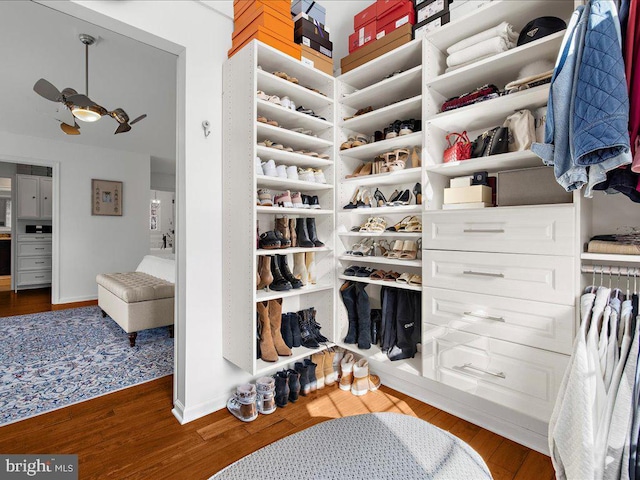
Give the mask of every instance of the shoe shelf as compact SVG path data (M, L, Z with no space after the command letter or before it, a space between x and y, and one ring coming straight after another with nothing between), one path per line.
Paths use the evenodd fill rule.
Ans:
M333 160L324 159L302 154L295 153L269 147L259 146L259 144L256 148L257 155L264 161L272 159L279 164L290 165L294 165L302 167L307 167L320 168L334 165Z
M411 97L420 95L422 90L422 66L419 65L415 67L389 78L347 95L343 94L343 98L340 101L341 105L349 107L355 110L371 106L376 109L386 106L385 98L394 98Z
M441 175L447 177L455 177L474 174L473 173L479 171L495 171L544 166L542 160L530 150L513 152L485 157L475 158L463 161L437 164L425 167L427 172Z
M392 104L365 114L344 121L339 125L343 128L358 132L373 132L377 130L382 130L395 120L418 119L422 118L422 95L418 95Z
M296 347L292 348L292 356L280 357L277 362L267 362L260 359L256 359L255 374L257 377L265 374L270 374L283 368L287 368L295 362L314 354L322 351L333 345L333 343L328 343L326 344L314 349L303 347Z
M366 175L344 179L342 180L343 184L356 184L364 186L367 185L393 185L414 182L421 182L422 170L420 167L416 167L393 172L371 175Z
M343 209L338 212L341 213L348 213L362 215L378 216L385 214L401 214L405 215L410 214L418 214L422 212L422 205L405 205L407 206L383 207L376 207L348 209Z
M423 144L422 143L422 132L414 132L414 133L397 137L343 150L340 151L340 155L362 160L373 160L377 155L399 148ZM383 128L387 125L383 125L381 127Z
M293 247L273 249L256 249L256 255L272 255L277 254L281 255L288 254L300 253L313 252L322 252L333 251L330 248L325 246L326 247L311 247L307 248L299 247Z
M533 109L547 105L549 93L549 85L547 84L493 99L446 112L434 115L426 119L426 125L437 127L446 132L467 130L469 132L479 129L503 123L506 117L515 111L525 108Z
M256 213L261 214L277 214L308 217L312 217L320 215L331 215L335 212L333 210L323 209L290 208L282 207L276 207L256 206Z
M331 190L335 187L330 184L324 184L306 181L297 180L261 175L256 175L256 181L259 188L264 187L271 188L303 190L304 191L318 191Z
M422 64L422 41L419 39L410 42L338 77L338 81L355 89L362 89L380 82L384 81L386 76L397 70L408 70Z
M357 237L389 238L406 239L417 239L422 237L422 232L396 232L386 231L384 232L339 232L338 236L342 238Z
M264 115L269 119L276 120L284 128L296 128L300 127L311 130L315 133L334 127L331 122L306 114L293 110L284 107L261 99L256 99L258 113Z
M387 265L395 265L399 267L405 266L406 267L422 267L422 261L419 259L412 260L396 259L391 259L380 256L371 256L363 255L365 256L349 255L341 255L338 259L343 262L355 262L362 263L360 262Z
M331 284L324 284L320 283L315 285L307 285L297 289L293 289L286 291L282 291L262 290L256 292L256 302L266 301L281 298L285 298L314 293L327 290L332 290L334 286Z
M564 30L538 40L479 61L472 64L438 76L426 82L426 88L440 94L445 100L472 90L486 83L491 83L501 88L510 82L518 78L521 69L532 62L543 59L555 62L559 50L564 36Z
M303 106L311 109L315 111L320 111L332 106L334 102L332 98L319 94L300 85L288 81L263 70L258 70L257 75L257 89L264 91L267 95L289 96L296 104L296 106Z
M283 144L285 147L290 146L294 148L323 150L333 146L333 142L324 139L303 134L291 131L287 129L266 124L256 121L258 142L266 139Z
M363 350L357 348L357 345L350 344L346 344L343 342L336 342L337 345L354 352L370 361L373 361L389 365L413 375L417 376L421 376L422 361L420 352L416 353L415 358L391 361L386 354L382 351L378 345L372 345L370 349ZM371 366L372 370L375 366Z
M422 291L422 286L415 285L411 285L403 283L392 281L377 280L371 279L367 277L362 277L348 276L341 273L338 278L342 280L346 280L376 285L402 289L416 291Z

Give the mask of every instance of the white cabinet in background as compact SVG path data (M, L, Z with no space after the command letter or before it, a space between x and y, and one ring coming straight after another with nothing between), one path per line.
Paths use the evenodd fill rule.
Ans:
M17 193L17 219L52 219L52 177L47 177L28 175L16 175Z
M52 177L39 177L40 199L40 215L39 213L41 219L52 219Z

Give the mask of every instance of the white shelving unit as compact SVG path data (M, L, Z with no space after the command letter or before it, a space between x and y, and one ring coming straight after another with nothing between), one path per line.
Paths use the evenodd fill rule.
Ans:
M321 326L321 332L332 341L334 326L334 290L335 280L333 268L334 194L334 79L258 41L253 41L224 64L224 119L223 174L225 178L224 203L224 224L229 228L224 243L224 310L227 321L223 322L223 354L226 359L253 375L268 374L321 349L294 348L292 355L271 363L257 358L257 302L267 302L282 298L282 313L313 307L317 310L316 319ZM265 255L286 255L290 271L294 266L293 255L297 253L314 254L317 283L286 291L256 290L255 285L259 257ZM261 249L257 247L256 234L275 229L275 218L283 216L303 220L310 217L315 218L318 236L327 246L318 248ZM277 165L322 169L328 184L257 175L255 163L256 155L264 161L273 159ZM257 191L261 188L270 190L272 195L288 190L318 196L322 209L289 208L257 206ZM257 98L258 90L281 98L287 96L298 105L312 110L324 120ZM257 145L267 139L297 151L305 150L329 154L328 159ZM300 80L297 85L272 74L277 71L284 71ZM259 114L279 123L278 127L256 121ZM293 132L293 127L312 130L312 135Z

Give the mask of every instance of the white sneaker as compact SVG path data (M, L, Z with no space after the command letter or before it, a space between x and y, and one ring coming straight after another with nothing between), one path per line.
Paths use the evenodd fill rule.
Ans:
M276 169L275 161L271 159L261 165L264 173L264 175L272 177L277 177L278 173Z
M291 105L291 101L288 96L285 96L280 99L281 103L282 106L288 109L290 109Z
M264 175L264 172L262 166L262 161L259 156L258 158L256 155L255 162L256 174L259 175Z
M287 167L286 168L287 178L291 180L299 180L299 178L296 166L289 166Z
M290 109L294 111L296 110L296 105L293 100L291 100L289 101L290 105Z
M285 165L280 165L276 167L277 175L278 177L283 178L288 178L287 173L287 169Z
M327 182L323 172L321 169L316 169L314 170L314 174L315 182L317 183L326 184Z
M315 183L315 178L314 174L313 169L309 168L303 169L305 168L299 168L298 170L298 174L299 180Z

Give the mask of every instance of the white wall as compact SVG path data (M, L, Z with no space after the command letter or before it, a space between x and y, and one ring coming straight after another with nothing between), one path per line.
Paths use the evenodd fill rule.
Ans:
M19 163L36 164L60 162L58 198L53 201L59 203L60 216L54 220L54 228L59 229L59 275L57 284L58 298L54 298L54 303L65 303L98 298L95 276L99 273L131 270L135 268L144 254L148 253L149 237L148 224L149 156L112 150L76 145L33 137L0 132L0 161L22 159ZM123 181L123 217L91 216L91 178Z
M168 192L176 192L176 176L172 174L168 174L155 172L151 172L150 184L151 190L158 190Z

